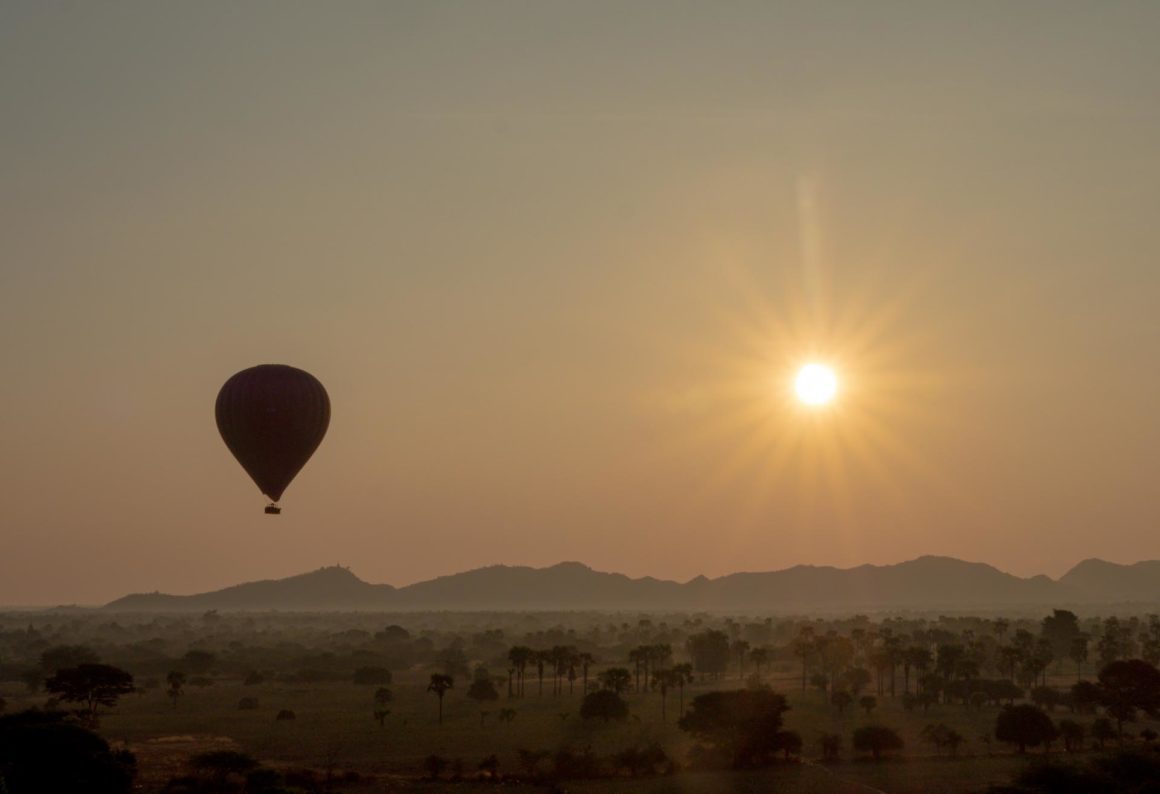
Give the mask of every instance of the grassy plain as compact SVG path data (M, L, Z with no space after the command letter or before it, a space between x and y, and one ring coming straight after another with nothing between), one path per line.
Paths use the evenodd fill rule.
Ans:
M499 700L480 705L466 698L461 686L446 694L443 725L437 724L437 697L425 690L429 671L417 669L395 673L391 711L381 728L373 717L373 687L346 683L245 685L237 678L218 678L212 686L188 686L174 707L162 688L128 696L102 718L101 731L111 742L128 744L139 756L143 783L147 789L161 786L193 753L220 748L239 749L275 766L356 772L375 781L362 784L362 789L405 788L443 789L447 784L421 782L424 758L434 753L461 762L465 777L474 777L480 759L495 753L503 773L520 773L519 750L589 749L603 757L629 747L658 742L672 757L683 761L692 742L676 727L679 693L668 693L668 721L662 721L660 693L628 693L632 716L626 723L587 723L579 718L580 688L553 697L551 680L546 678L542 697L534 675L526 681L527 697L508 699L503 686ZM958 792L983 790L990 784L1009 781L1030 759L1013 756L1005 746L982 739L992 734L997 708L940 704L907 713L898 698L883 697L870 715L853 705L840 715L817 690L800 690L800 679L785 667L768 679L774 688L785 693L791 706L784 725L803 736L805 764L786 764L768 770L720 773L686 771L670 777L568 783L568 790L627 792L816 791ZM854 756L849 739L856 726L876 721L896 729L905 741L901 756L877 764ZM938 753L920 737L924 725L942 721L967 738L955 759ZM824 766L818 763L820 735L829 732L843 736L843 762ZM38 705L45 699L8 686L3 694L11 708ZM706 690L739 685L736 679L695 683L685 690L685 703ZM258 710L238 710L238 701L245 696L258 699ZM500 708L513 708L517 714L510 723L496 720ZM296 712L294 721L275 721L275 715L284 708ZM1063 676L1055 683L1064 686L1071 680Z

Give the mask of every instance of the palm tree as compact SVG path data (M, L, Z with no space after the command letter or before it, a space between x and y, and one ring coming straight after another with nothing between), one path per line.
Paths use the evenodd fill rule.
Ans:
M744 662L750 648L750 643L745 640L738 639L732 643L731 649L738 659L739 669L739 678L744 679Z
M662 722L667 721L666 705L667 701L667 693L670 687L680 685L680 674L671 668L666 670L659 670L653 673L653 682L660 689L662 700Z
M901 658L904 670L904 692L909 694L909 682L910 672L912 668L922 672L928 668L932 659L930 651L926 648L917 645L913 645L903 650Z
M693 679L693 666L687 662L673 666L672 671L676 677L676 682L679 692L679 701L680 713L683 717L684 712L683 701L683 691L686 683L691 683Z
M649 649L647 646L638 646L629 651L629 661L634 664L634 691L640 691L640 677L642 668L645 664Z
M1081 680L1083 662L1087 660L1088 656L1088 645L1089 639L1086 634L1081 634L1073 638L1069 651L1069 657L1077 664L1077 681Z
M769 650L765 647L759 647L751 650L749 654L750 659L754 665L759 676L764 665L768 663L769 657Z
M582 693L586 695L588 691L588 677L589 667L595 664L596 660L592 654L585 652L577 654L576 663L581 666L583 679L583 688Z
M541 651L534 651L534 660L537 666L538 680L538 697L542 697L544 671L545 663L551 661L551 651L539 650Z
M516 670L518 674L518 693L521 698L524 694L524 678L527 665L532 661L535 652L530 648L526 646L514 646L509 651L508 658L512 665Z
M443 699L446 691L453 688L454 680L451 676L437 673L431 675L429 684L427 688L427 692L433 692L438 696L439 710L439 725L442 725L442 713Z
M802 689L804 692L807 686L808 662L816 651L816 641L813 626L802 626L792 643L793 653L802 659Z

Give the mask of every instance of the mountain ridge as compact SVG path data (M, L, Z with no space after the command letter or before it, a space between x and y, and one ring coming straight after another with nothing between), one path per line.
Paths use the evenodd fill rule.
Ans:
M700 575L685 582L599 571L573 560L542 568L496 564L402 586L366 583L345 566L329 566L289 577L246 582L213 591L188 595L153 593L130 594L106 604L102 609L125 611L199 611L211 609L241 611L395 611L462 610L467 611L644 609L658 611L739 609L786 612L819 609L886 609L987 608L1131 602L1160 602L1160 560L1123 565L1093 558L1080 562L1057 580L1041 575L1020 578L988 564L935 555L926 555L890 565L864 564L850 568L802 565L771 571L743 571L712 578Z

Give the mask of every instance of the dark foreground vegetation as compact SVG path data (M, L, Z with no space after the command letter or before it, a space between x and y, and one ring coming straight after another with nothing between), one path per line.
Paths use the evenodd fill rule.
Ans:
M726 786L824 792L863 785L897 791L1157 791L1160 703L1160 619L1155 614L1085 619L1060 609L1041 619L958 617L855 617L825 620L584 613L410 614L217 614L189 616L79 612L8 613L0 617L0 791L10 794L50 791L123 792L311 792L493 784L660 791L678 774L684 791Z

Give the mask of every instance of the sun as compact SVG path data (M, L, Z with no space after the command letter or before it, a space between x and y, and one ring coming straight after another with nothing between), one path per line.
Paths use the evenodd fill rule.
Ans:
M808 406L815 407L821 407L830 404L837 395L838 387L838 379L834 370L825 364L817 363L809 363L800 368L794 380L794 390L799 401Z

